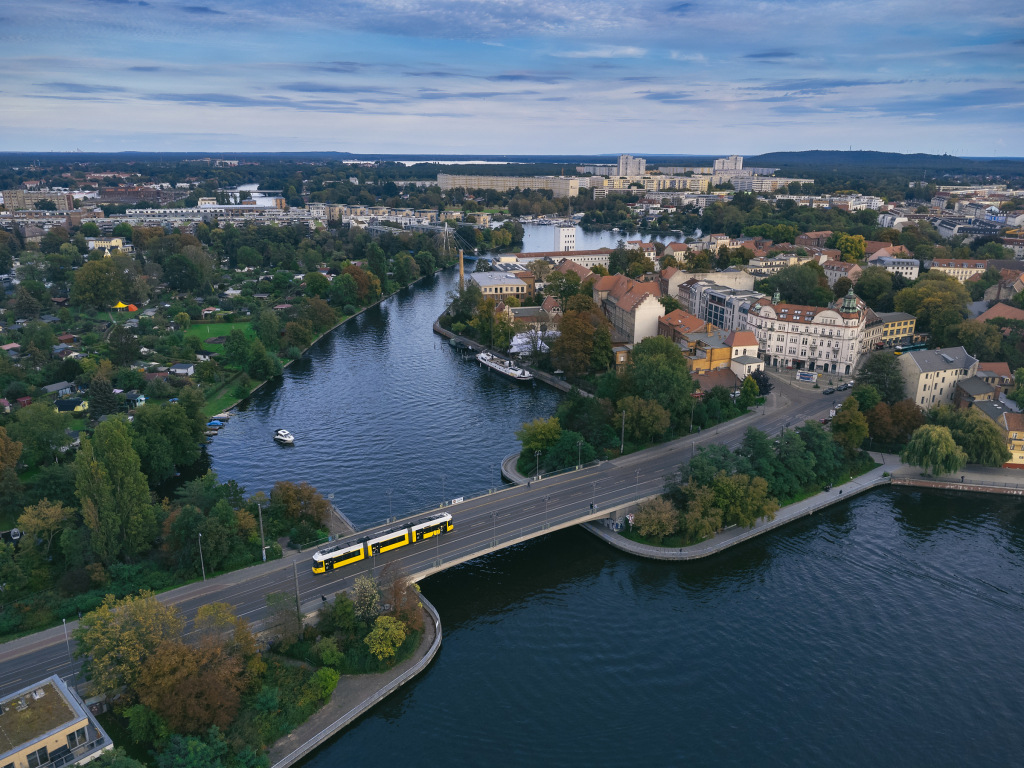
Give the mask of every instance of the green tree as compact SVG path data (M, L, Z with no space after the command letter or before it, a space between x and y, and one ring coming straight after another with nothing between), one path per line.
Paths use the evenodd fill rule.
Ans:
M4 426L0 426L0 472L7 468L15 469L23 451L23 444L10 438L8 434L7 430Z
M945 346L963 346L970 355L982 360L992 360L998 356L1003 339L1002 331L998 326L979 322L975 320L968 320L948 327L945 332Z
M190 328L191 322L190 316L185 312L179 312L174 316L174 321L180 330L186 331Z
M861 412L866 414L874 408L881 400L881 396L874 384L860 383L851 391L851 397L857 399Z
M559 440L562 430L557 416L545 419L539 418L528 423L524 423L520 429L515 432L515 436L521 442L522 456L529 456L532 461L535 451L539 450L543 452L547 450Z
M641 536L655 540L659 543L676 532L679 526L679 515L670 502L663 498L659 497L639 505L633 519L633 524L637 529Z
M406 252L401 252L395 256L393 263L395 280L401 285L407 285L415 280L419 277L419 268L415 260L412 255Z
M338 306L356 305L359 303L358 296L358 286L354 277L350 274L345 273L337 276L331 285L330 294L331 301Z
M645 338L635 346L631 360L630 377L630 392L641 398L655 401L669 413L673 425L688 424L692 403L691 394L697 386L690 375L686 360L678 346L662 335Z
M544 469L548 471L556 471L580 464L588 463L596 458L596 452L581 434L568 430L563 430L557 442L548 449L543 462Z
M936 338L944 338L945 329L949 326L961 323L966 316L966 307L970 299L969 294L964 286L948 275L933 270L923 274L913 286L900 290L894 297L895 310L913 315L917 318L916 327L919 331L931 331Z
M353 587L354 597L354 612L359 621L368 622L377 617L380 611L380 591L376 583L371 579L365 576L360 576L355 579Z
M625 425L626 433L634 440L640 442L648 442L661 435L669 429L671 421L669 412L658 404L656 400L646 400L640 397L630 396L619 401L616 406L616 410L625 413Z
M854 262L863 258L865 254L865 238L861 235L850 235L846 233L838 232L829 239L831 243L831 247L841 250L843 261Z
M859 382L858 387L866 385L873 386L880 398L891 406L905 398L905 382L898 358L890 352L876 352L869 357L862 367L858 378Z
M726 475L722 472L714 481L712 486L716 507L722 510L724 524L729 525L738 525L752 528L760 518L765 518L773 521L778 507L777 501L770 497L767 481L761 477L750 477L744 474Z
M252 327L255 332L257 337L263 344L265 349L272 350L277 348L279 341L280 324L277 314L271 310L264 310L258 314L252 323Z
M14 305L14 310L19 318L28 319L35 319L39 317L42 307L39 301L22 285L17 289Z
M385 253L377 243L373 242L366 248L365 253L366 259L371 273L378 279L381 286L387 286L388 282L387 275L387 259Z
M949 429L935 424L926 424L914 432L906 448L901 452L900 457L903 462L915 466L921 467L932 474L937 476L959 471L968 463L968 456L955 442Z
M589 368L594 349L595 327L590 318L590 313L568 311L564 313L559 326L560 334L552 346L552 362L573 376L582 376Z
M117 268L112 259L105 259L101 261L90 261L74 273L74 280L71 292L71 303L77 306L105 309L114 305L120 298L123 288Z
M132 445L139 456L141 469L152 486L160 484L175 475L175 470L194 464L201 457L199 445L202 440L203 430L201 423L189 418L184 408L178 403L161 405L147 404L137 410L131 426Z
M97 693L112 695L124 687L132 690L148 658L162 642L178 638L184 628L184 621L176 607L160 603L152 592L143 590L138 596L128 596L119 601L112 595L107 595L99 608L86 614L73 634L77 644L74 652L76 657L86 659L85 665L94 689Z
M251 349L246 371L251 378L262 381L281 374L282 367L279 361L266 350L261 341L258 339L253 342Z
M250 340L242 330L236 328L231 331L224 345L225 353L228 362L233 365L241 367L247 365L250 355Z
M128 365L138 357L140 346L133 330L122 324L116 324L110 332L107 341L113 363L120 367Z
M843 449L838 443L834 442L817 421L808 421L797 428L797 432L803 441L807 453L814 457L814 471L817 482L821 484L826 484L834 481L844 472L845 454Z
M957 409L949 404L932 409L927 415L930 423L948 428L955 442L966 454L969 463L997 467L1009 462L1012 457L1002 433L996 424L984 414L976 408Z
M845 401L831 423L831 429L833 440L844 448L848 457L853 457L869 434L867 419L861 411L857 399L851 397Z
M374 623L374 627L364 640L371 654L382 661L394 659L397 650L406 639L406 628L402 622L390 616L378 616Z
M330 281L323 275L318 272L309 272L304 276L305 288L305 294L309 297L327 297L330 289Z
M60 448L70 443L72 439L65 433L71 424L71 416L66 413L58 413L50 403L40 402L18 409L10 429L10 437L22 444L21 458L27 464L33 467L51 463L58 457Z
M834 296L837 300L843 298L853 286L853 282L847 277L840 277L835 283L832 288Z
M754 379L749 376L744 379L741 390L738 400L738 406L745 410L755 405L759 394L759 389L758 385Z

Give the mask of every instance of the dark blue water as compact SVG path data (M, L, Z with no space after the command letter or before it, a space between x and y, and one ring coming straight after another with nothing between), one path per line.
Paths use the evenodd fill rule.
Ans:
M1010 498L885 490L872 493L703 562L678 564L644 561L616 552L580 529L563 532L432 577L421 586L443 616L444 644L434 664L421 677L374 709L304 764L333 767L355 758L364 766L410 765L807 765L1010 766L1024 762L1024 671L1019 661L1024 622L1024 520L1020 501Z
M523 422L551 414L562 394L542 384L521 384L501 379L451 349L444 338L432 333L432 323L446 308L446 293L458 284L457 270L449 269L397 294L336 329L286 369L283 377L264 386L246 402L209 446L212 465L222 481L233 478L251 492L269 489L276 480L308 481L325 494L334 493L334 504L360 527L438 504L442 498L478 493L500 482L500 461L519 446L514 434ZM272 433L282 427L296 435L295 447L280 447L272 441ZM389 515L388 489L394 490Z
M1024 622L1024 518L1021 501L1006 497L884 490L868 494L702 562L676 564L639 560L611 548L580 529L561 532L432 577L421 585L442 616L445 642L432 667L305 761L308 766L366 765L821 765L1004 766L1024 764L1024 670L1020 662ZM262 391L210 446L215 470L255 491L278 479L307 480L328 493L356 522L371 523L388 516L385 488L394 488L394 514L438 503L444 473L448 497L487 487L489 468L517 446L512 432L522 421L550 413L559 395L545 388L513 386L460 359L429 330L456 278L450 271L393 298L327 337L275 387ZM281 449L269 440L277 426L298 434L297 448Z

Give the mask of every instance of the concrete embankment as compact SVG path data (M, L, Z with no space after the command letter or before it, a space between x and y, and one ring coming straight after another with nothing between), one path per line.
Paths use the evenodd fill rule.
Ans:
M441 646L442 632L439 614L426 598L420 595L425 614L424 636L415 656L385 673L343 677L328 703L297 729L274 744L269 753L272 768L285 768L294 764L318 748L358 718L425 669L436 655Z

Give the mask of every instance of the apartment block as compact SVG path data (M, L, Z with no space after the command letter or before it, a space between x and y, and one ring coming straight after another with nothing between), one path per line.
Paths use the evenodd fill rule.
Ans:
M925 409L935 406L953 403L955 386L960 380L975 376L978 369L979 361L967 353L963 346L932 350L918 350L904 353L898 357L905 381L905 390L906 396Z

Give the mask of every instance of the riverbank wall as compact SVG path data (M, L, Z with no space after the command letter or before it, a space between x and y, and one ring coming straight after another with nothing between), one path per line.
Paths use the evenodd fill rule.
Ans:
M520 365L533 375L535 379L564 392L569 392L574 388L571 384L548 373L524 365ZM443 328L437 320L433 325L434 332L448 339L455 339L467 347L476 351L486 351L486 347L470 339L460 336L449 330ZM588 392L580 390L582 395L591 396Z
M931 480L902 476L897 476L892 478L893 485L956 491L963 491L1007 495L1024 496L1024 485L1009 483L985 483L974 480L963 482L956 482L944 480Z
M277 742L269 751L272 768L287 768L304 758L427 668L441 647L442 631L439 613L421 593L419 597L427 616L426 631L420 647L412 659L381 675L347 677L343 679L327 704L304 724ZM349 683L369 682L377 689L370 692L355 690L350 686L342 687Z

